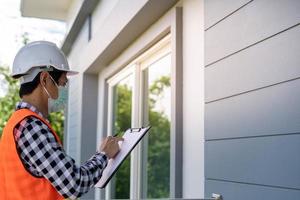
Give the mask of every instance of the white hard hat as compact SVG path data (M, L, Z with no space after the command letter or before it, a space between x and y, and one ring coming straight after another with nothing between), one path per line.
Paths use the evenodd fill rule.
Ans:
M12 71L12 77L16 78L20 78L21 83L31 82L36 76L39 72L44 71L50 71L54 68L58 70L67 72L68 75L73 75L79 73L74 71L70 70L68 62L64 54L54 43L46 41L35 41L28 44L21 48L17 54L14 59Z

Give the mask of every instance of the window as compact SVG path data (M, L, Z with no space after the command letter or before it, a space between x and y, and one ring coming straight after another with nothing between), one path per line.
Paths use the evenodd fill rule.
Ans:
M114 76L107 80L108 88L108 133L111 135L125 130L130 127L137 126L146 126L150 124L152 127L149 133L143 140L140 146L136 149L138 156L132 156L128 158L118 171L106 190L106 198L111 199L129 199L131 191L139 191L140 198L170 198L170 157L171 119L171 55L170 35L168 35L160 41L146 52Z
M171 53L169 52L169 48L165 48L141 63L142 70L144 98L143 105L143 126L150 124L152 127L148 136L143 142L142 155L144 169L142 169L143 173L143 198L169 198L170 178L170 137L171 109L170 105L171 103L171 92L170 88L171 70Z
M115 77L109 81L109 113L113 113L109 118L108 124L109 130L109 135L114 135L115 133L119 133L131 126L132 122L131 120L132 106L132 98L133 74L127 74L131 71L127 71L127 73L122 73L121 76ZM128 199L130 196L129 192L130 190L130 156L124 162L117 172L114 177L110 182L108 196L109 199Z

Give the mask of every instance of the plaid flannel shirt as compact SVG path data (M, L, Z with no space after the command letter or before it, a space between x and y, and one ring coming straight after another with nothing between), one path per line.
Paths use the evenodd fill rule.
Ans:
M75 161L71 157L67 155L60 144L56 140L54 136L46 125L40 120L35 117L27 117L16 126L14 130L14 135L18 152L26 170L34 176L39 177L44 177L49 180L59 193L64 197L74 199L89 191L90 188L94 186L101 177L104 168L106 167L108 160L106 156L100 153L96 153L87 161L79 167L75 165ZM42 113L38 111L35 107L25 102L19 102L16 107L16 110L24 108L31 110L43 117Z

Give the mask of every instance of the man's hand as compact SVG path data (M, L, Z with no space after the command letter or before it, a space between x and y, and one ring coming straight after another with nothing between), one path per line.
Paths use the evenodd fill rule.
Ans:
M125 140L121 137L116 137L108 136L102 143L100 147L100 151L105 153L108 158L114 158L116 156L120 149L118 142L120 141L124 141Z

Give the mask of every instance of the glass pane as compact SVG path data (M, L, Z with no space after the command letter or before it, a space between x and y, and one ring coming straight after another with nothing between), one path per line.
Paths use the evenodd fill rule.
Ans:
M118 83L114 88L114 104L113 127L113 133L118 133L123 132L131 126L131 120L132 98L132 74ZM112 193L111 197L115 199L128 199L130 196L130 157L128 157L120 167L115 175L115 177L112 181Z
M152 127L148 136L147 161L147 198L169 198L170 176L170 126L171 114L170 110L171 98L170 77L171 69L171 54L168 54L151 65L148 68L144 73L144 80L146 81L147 93L144 95L148 98L147 111L147 116L145 116L146 120Z

